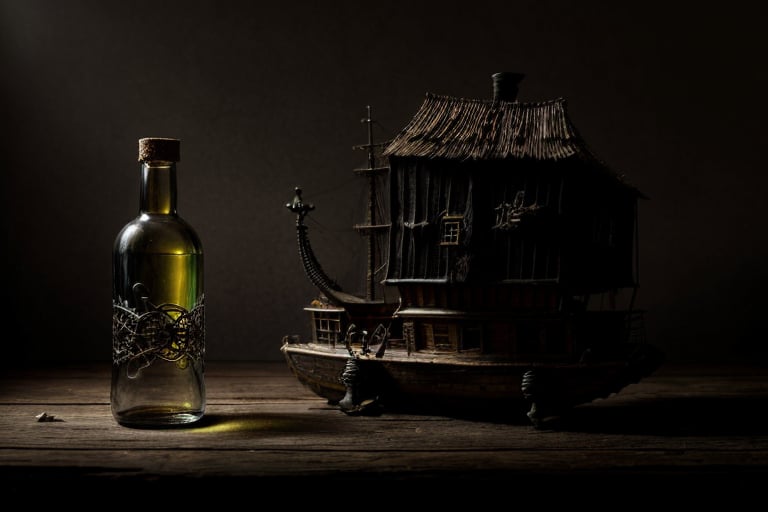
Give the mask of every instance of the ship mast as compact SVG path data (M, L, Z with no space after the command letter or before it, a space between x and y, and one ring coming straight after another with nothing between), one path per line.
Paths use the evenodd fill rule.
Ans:
M367 144L355 146L354 149L367 149L367 167L355 169L355 174L367 177L368 181L368 203L367 203L365 224L357 224L353 226L361 235L367 238L366 294L365 299L371 301L377 300L376 291L377 249L376 244L378 235L389 228L389 224L380 223L382 219L377 218L378 205L377 196L377 177L389 171L388 167L376 166L375 144L373 138L373 120L371 114L371 107L367 106L367 116L360 121L367 124L368 136Z

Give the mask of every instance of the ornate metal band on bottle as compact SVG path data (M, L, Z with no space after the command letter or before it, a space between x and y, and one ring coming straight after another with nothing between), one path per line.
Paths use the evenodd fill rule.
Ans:
M113 302L113 363L119 365L128 364L130 373L136 372L152 364L157 358L175 363L180 368L186 368L192 360L202 360L205 348L204 295L190 311L176 304L166 303L157 306L147 303L146 311L140 313L119 300Z

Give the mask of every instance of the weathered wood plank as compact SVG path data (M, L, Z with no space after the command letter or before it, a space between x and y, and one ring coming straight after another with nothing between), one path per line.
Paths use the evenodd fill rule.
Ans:
M768 376L760 367L727 369L671 367L611 397L576 408L558 431L536 431L522 414L497 421L387 412L379 417L350 417L303 388L281 363L213 363L207 371L209 403L205 419L195 427L179 429L129 429L115 424L109 409L109 365L96 365L18 370L5 373L0 379L0 478L56 478L67 475L85 479L155 478L159 476L224 478L346 476L475 476L479 477L608 472L627 474L737 474L741 472L768 473L768 384ZM35 416L44 410L62 421L37 422Z
M562 449L552 453L530 450L501 451L495 450L471 450L436 452L432 450L342 451L295 449L276 450L264 448L251 450L203 451L180 449L142 450L98 450L72 451L48 449L35 452L33 460L25 449L4 451L4 464L31 471L44 463L47 467L82 475L120 477L138 476L225 477L284 476L305 476L397 474L401 476L425 474L439 475L460 472L466 475L475 472L481 475L521 472L544 474L607 471L635 473L646 471L665 471L669 473L707 470L725 473L738 469L764 472L768 471L768 451L763 450L746 453L740 450L725 450L704 454L695 450L678 451L652 450L598 450L585 452L579 449Z
M580 449L585 451L596 450L768 450L768 433L764 419L760 433L752 425L739 430L710 418L710 425L687 425L698 430L685 433L685 426L667 424L669 417L645 417L644 422L635 424L625 418L628 413L621 407L582 411L564 431L538 431L522 421L518 424L472 421L433 416L391 414L380 417L351 417L311 400L212 405L205 419L197 427L153 430L125 428L117 425L111 417L108 405L90 406L66 405L47 411L64 421L39 423L34 416L40 412L37 406L3 407L0 428L3 433L0 449L23 448L34 450L65 446L69 449L110 449L154 450L172 447L193 450L315 449L319 447L327 451L431 450L437 452L463 450L532 450L551 451Z

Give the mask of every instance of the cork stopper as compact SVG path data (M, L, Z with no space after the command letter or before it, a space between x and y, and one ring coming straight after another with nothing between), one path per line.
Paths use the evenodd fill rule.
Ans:
M180 139L151 137L139 139L138 146L139 144L138 160L139 162L155 160L176 162L180 161Z

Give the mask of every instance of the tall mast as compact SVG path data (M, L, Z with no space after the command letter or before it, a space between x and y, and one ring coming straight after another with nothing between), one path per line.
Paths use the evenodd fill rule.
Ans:
M389 228L389 224L379 224L377 217L378 206L377 201L377 184L376 177L388 171L388 167L376 167L375 146L373 136L373 120L371 114L371 107L367 105L366 116L361 122L367 123L368 139L367 144L354 147L358 149L367 149L368 164L366 168L355 169L355 174L366 176L368 180L368 202L366 212L365 224L358 224L353 227L363 236L367 238L366 294L365 299L371 301L376 300L376 284L377 254L376 240L379 233Z

